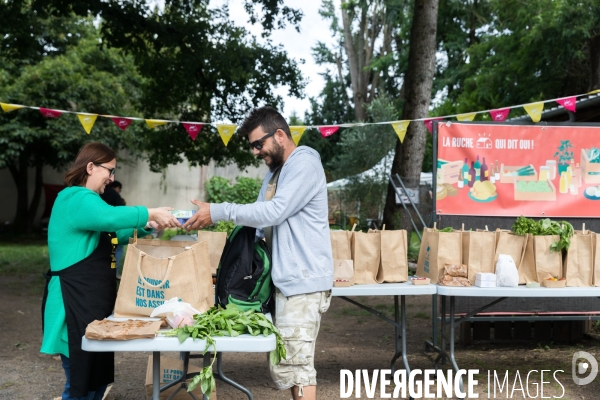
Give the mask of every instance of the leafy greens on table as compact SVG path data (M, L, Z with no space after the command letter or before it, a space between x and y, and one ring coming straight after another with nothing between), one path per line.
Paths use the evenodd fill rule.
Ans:
M203 394L209 397L215 386L215 382L212 370L212 365L216 357L217 350L213 336L226 336L235 337L245 333L256 336L262 333L265 337L274 333L276 337L276 349L270 352L270 361L274 366L287 356L283 341L277 329L269 319L262 313L257 313L253 310L242 311L237 305L230 303L225 309L213 307L203 313L194 315L194 324L183 326L165 332L164 336L177 336L180 342L184 342L187 338L206 340L206 345L203 353L204 355L212 344L214 355L212 362L193 378L188 387L188 391L193 391L200 382Z
M560 238L558 242L554 242L550 247L550 250L558 252L563 249L568 250L574 231L573 225L566 221L560 221L562 222L553 221L548 218L537 221L520 215L516 220L512 227L513 232L518 235L522 235L531 234L536 236L545 235L558 235Z

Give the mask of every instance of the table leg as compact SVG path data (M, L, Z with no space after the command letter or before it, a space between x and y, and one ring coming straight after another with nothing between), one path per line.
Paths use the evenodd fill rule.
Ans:
M459 369L456 362L455 357L455 344L454 346L455 338L455 296L450 296L450 336L449 340L450 352L449 356L451 365L455 372L458 373ZM462 376L461 375L460 384L460 391L464 394L464 385Z
M160 400L160 352L155 351L153 354L153 389L152 400Z
M430 344L427 340L425 343L425 351L434 350L438 351L436 350L437 343L437 336L438 332L437 327L438 329L437 322L438 311L437 302L437 294L433 294L432 297L432 341Z
M441 359L441 364L444 365L446 356L446 315L446 301L445 296L441 296L441 313L442 317L441 322L441 330L440 334L441 342L440 346L439 353L434 362L434 365L436 372L438 368L438 363Z
M401 320L402 330L402 355L403 361L407 376L410 374L410 369L407 357L407 347L406 336L407 338L406 332L407 328L406 311L406 302L405 295L401 295L401 314L402 322Z
M402 335L402 340L404 337L404 333L402 333L398 326L400 323L398 297L396 294L394 297L394 316L396 324L394 326L395 348L395 352L394 356L391 361L391 366L392 376L395 372L395 363L402 353L402 349L399 341L401 340L400 335Z
M222 353L217 353L217 372L218 373L214 374L215 378L220 380L232 386L245 393L249 400L254 400L252 393L248 389L227 377L224 374L222 370Z

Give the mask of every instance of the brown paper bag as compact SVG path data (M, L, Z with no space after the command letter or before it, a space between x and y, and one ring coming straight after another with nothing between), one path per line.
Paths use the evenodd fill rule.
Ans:
M592 236L593 250L594 265L593 282L593 286L600 287L600 235L594 232Z
M348 287L354 285L354 272L353 261L349 259L333 259L334 267L334 287Z
M444 264L443 274L438 281L438 285L447 286L468 287L472 285L468 278L468 269L467 265L463 264Z
M155 338L157 331L161 328L162 321L151 321L129 320L120 322L105 319L101 321L96 320L86 326L85 335L86 339L103 340L128 340L146 338Z
M380 260L381 237L379 234L367 233L355 231L352 237L352 258L354 265L354 284L373 284L377 283L376 279L379 268Z
M526 236L517 235L509 231L498 230L495 232L496 238L496 242L494 264L497 262L499 254L510 255L515 263L515 266L519 269L525 245Z
M198 242L208 241L208 250L210 262L210 268L212 274L216 274L217 270L220 260L227 238L227 232L198 231Z
M155 308L175 296L200 311L204 312L214 304L210 266L207 242L194 242L151 240L135 239L128 247L124 263L122 276L115 306L115 316L149 316Z
M541 283L541 281L538 281L538 277L536 271L535 257L534 244L534 236L530 234L524 235L523 249L518 266L519 284L525 284L531 282L536 282Z
M376 278L377 283L388 282L406 282L408 279L408 265L407 252L408 248L407 239L407 234L406 230L384 230L378 231L381 237L380 266Z
M496 236L494 232L482 231L472 232L471 230L462 232L462 263L467 265L468 269L468 278L471 284L474 285L477 273L495 273L495 247Z
M183 375L183 360L175 358L160 356L160 385L162 386L177 379ZM153 382L153 357L149 355L145 380L147 399L149 400L152 398ZM160 393L160 400L166 400L180 387L179 383L174 386L161 392ZM190 400L191 398L187 392L187 388L182 388L175 396L170 399L175 400ZM199 384L191 393L198 399L202 399L204 395ZM190 363L188 365L188 373L198 373L202 370L197 366ZM210 396L210 400L217 400L216 386ZM187 380L188 385L192 378Z
M594 273L594 246L593 242L594 236L592 232L588 231L575 231L565 258L564 272L566 280L566 286L575 287L588 287L592 286Z
M438 282L443 273L444 264L462 264L462 244L461 233L457 232L441 232L435 229L428 229L424 231L422 239L417 266L417 276L430 278L434 282Z
M331 230L330 233L332 252L333 259L346 260L352 258L351 245L351 240L353 231L339 230Z
M557 235L541 235L539 236L533 236L533 246L536 272L537 276L537 282L542 283L550 274L552 277L563 278L562 263L562 252L551 251L550 246L561 238Z

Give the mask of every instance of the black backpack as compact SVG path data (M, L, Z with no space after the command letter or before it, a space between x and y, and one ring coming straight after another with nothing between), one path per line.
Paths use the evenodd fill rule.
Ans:
M263 240L255 241L256 228L242 226L236 226L228 236L219 264L217 271L215 294L215 304L224 307L229 303L235 304L243 310L253 309L258 312L267 313L273 296L274 287L271 280L271 254Z

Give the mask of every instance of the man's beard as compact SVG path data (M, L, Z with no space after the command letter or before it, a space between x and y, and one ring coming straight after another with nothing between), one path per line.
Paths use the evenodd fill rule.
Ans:
M262 158L269 155L270 162L264 161L269 168L272 173L279 168L283 163L284 148L281 146L274 140L273 143L273 149L266 153Z

